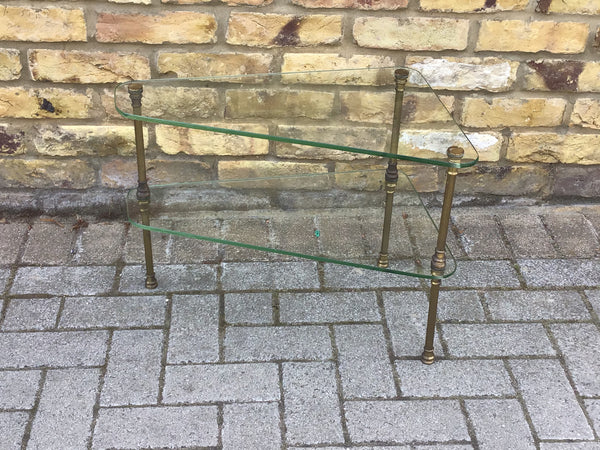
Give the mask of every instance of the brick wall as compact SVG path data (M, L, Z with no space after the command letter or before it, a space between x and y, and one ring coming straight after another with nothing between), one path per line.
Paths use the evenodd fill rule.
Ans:
M457 188L464 193L544 198L568 196L600 198L600 0L167 0L27 1L13 0L0 7L0 206L17 209L24 205L50 210L61 199L77 205L102 203L133 181L133 135L131 123L115 114L111 92L116 82L139 78L199 75L209 70L261 72L300 68L306 63L330 67L332 58L338 67L381 61L412 67L422 72L452 107L455 119L474 135L487 136L495 142L477 167L463 172ZM283 155L249 149L248 154L206 155L160 145L161 133L148 128L149 159L158 161L154 177L166 182L175 179L193 164L215 172L220 160L230 165L269 165L274 159L299 164ZM426 168L423 173L433 181L424 184L423 190L436 191L441 185L443 172Z

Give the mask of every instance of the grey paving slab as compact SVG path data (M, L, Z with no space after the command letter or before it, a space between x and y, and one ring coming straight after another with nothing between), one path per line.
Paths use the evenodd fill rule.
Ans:
M316 449L325 450L350 450L348 449L357 450L411 450L411 447L402 445L402 446L395 446L375 446L377 447L369 446L354 446L350 447L344 446L324 446L326 447L318 446L319 447L314 446L292 447L288 447L288 450Z
M502 362L497 360L440 360L429 366L425 365L419 361L407 361L396 361L397 372L400 379L402 394L408 397L453 397L458 396L469 397L514 395L515 391L511 384L510 378Z
M59 328L97 328L116 327L120 328L129 327L154 326L163 325L165 317L166 296L162 295L154 296L129 296L107 297L66 297L59 323Z
M516 399L479 399L477 400L469 400L465 402L468 415L475 431L476 438L479 444L479 448L483 450L490 449L532 450L536 448L532 435L520 404Z
M1 329L10 331L21 330L41 330L54 328L56 323L61 301L60 298L45 298L23 299L12 298L9 303Z
M0 333L0 367L7 368L32 368L45 366L52 367L91 366L102 365L104 361L108 336L108 332L100 331L84 331L80 332L42 332L20 333Z
M0 224L0 266L8 265L16 263L20 247L28 230L28 225L25 223L17 223L6 223Z
M10 274L10 270L8 269L0 269L0 292L4 292L6 288L6 284L9 278Z
M598 434L600 427L600 399L587 399L589 400L584 400L584 404L588 414L592 422L594 428Z
M278 248L287 249L297 249L301 248L310 254L318 254L319 250L319 241L314 235L314 231L317 226L314 216L299 217L295 214L288 217L286 216L273 217L270 221L270 229L273 242L277 243ZM283 260L291 258L284 255L271 255ZM310 239L307 239L307 233L311 234Z
M552 356L555 352L545 330L542 325L537 323L519 324L511 323L507 324L442 324L443 339L447 342L450 355L461 357L494 356L498 357L511 356L545 355Z
M271 290L314 289L319 288L319 282L316 262L310 261L285 261L274 263L246 262L237 263L233 262L222 264L221 282L224 289L228 291L257 290L255 289Z
M442 286L453 287L478 288L488 288L501 287L506 288L519 287L520 283L515 270L510 261L501 260L477 261L459 261L455 274L442 282Z
M390 443L429 442L470 441L465 420L457 400L384 400L382 401L350 401L345 403L345 413L351 440L356 443L382 442Z
M518 260L519 267L527 285L530 287L537 287L546 288L559 287L596 286L600 285L600 260L594 259L587 260L567 259L551 260Z
M31 409L34 405L35 397L38 387L41 375L41 371L35 370L28 370L24 371L0 371L0 409Z
M125 245L123 251L123 258L126 264L141 264L144 260L143 231L137 227L131 226L127 232ZM152 248L155 265L171 264L172 260L172 256L173 236L168 234L160 233L151 233ZM172 224L172 220L152 220L152 226L169 228Z
M339 370L341 378L344 398L389 398L397 395L393 375L393 369L387 349L382 325L339 325L334 328L335 339L338 352Z
M225 319L228 324L269 324L273 323L273 299L271 293L231 293L225 294Z
M320 236L320 242L323 253L339 258L359 258L369 256L366 252L366 243L362 236L367 235L361 222L360 218L350 217L337 217L329 219L322 217L318 224Z
M141 405L153 403L157 401L159 389L159 378L161 371L161 365L163 334L163 330L118 330L114 332L101 396L101 406Z
M219 357L219 300L217 295L175 295L173 299L169 337L167 362L172 363L201 362L216 362Z
M0 450L18 450L22 448L22 442L24 435L26 426L29 419L29 414L24 412L0 412L0 435L2 438L0 441Z
M594 439L593 433L578 402L561 365L557 360L512 360L510 365L534 427L539 437L546 440L555 439Z
M482 259L500 259L509 258L510 254L504 242L498 225L493 215L486 214L466 212L457 209L453 215L453 224L457 227L460 232L459 239L468 256L472 258Z
M557 253L554 248L552 238L548 233L540 217L536 214L528 214L503 214L499 216L500 222L504 230L514 255L518 258L549 258L556 257Z
M402 275L394 274L335 264L326 263L324 266L324 271L325 287L336 289L370 289L383 288L406 287L420 287L418 279ZM407 267L413 267L412 263L404 265Z
M25 244L21 262L27 264L42 264L46 265L65 264L72 261L75 250L75 238L76 232L72 230L70 224L57 221L52 223L37 222L33 224ZM58 226L59 222L63 226Z
M428 306L427 295L423 292L384 292L383 295L387 324L391 335L394 354L397 356L420 356L422 352L425 341L425 335ZM436 332L434 344L437 353L441 354L442 348Z
M597 442L555 442L551 443L543 442L540 443L540 450L600 450L600 442L596 441Z
M218 441L217 406L182 406L180 407L152 407L118 408L100 409L99 415L95 429L92 448L97 449L125 448L130 449L135 449L161 447L175 448L182 447L203 447L216 446Z
M574 212L567 213L559 212L544 214L543 219L551 235L553 236L555 244L558 248L561 256L570 257L592 257L598 254L600 250L600 246L598 242L597 234L589 220L583 214Z
M222 232L226 239L233 242L239 242L259 246L264 246L269 243L269 234L268 223L265 219L255 218L236 218L232 219L225 219L222 224ZM229 261L251 260L254 261L258 260L269 261L269 254L264 252L259 252L255 250L231 245L226 245L224 248L224 260Z
M229 326L226 331L224 343L225 359L229 361L260 361L283 360L323 360L331 358L332 354L331 341L328 328L324 326L288 326L266 327L235 327Z
M122 292L151 293L164 292L168 291L172 292L189 291L214 291L216 288L216 268L214 265L202 264L177 264L173 265L155 265L155 273L158 284L157 288L153 290L148 290L145 286L145 266L125 266L122 271L119 289Z
M579 394L587 396L600 396L600 378L598 375L598 367L600 367L600 333L597 327L592 324L557 324L550 327L550 328L567 363L568 369L571 373Z
M218 260L219 256L219 248L224 247L217 243L172 235L174 236L170 236L171 241L169 249L172 262L183 263L199 263ZM172 229L196 235L213 236L220 236L219 232L220 226L219 221L213 219L207 220L192 220L188 219L180 221L174 220Z
M114 266L78 266L74 267L62 266L32 267L20 267L17 271L11 291L12 295L23 294L41 294L74 296L79 295L94 295L106 293L111 290L116 270Z
M307 293L282 293L279 297L279 305L280 319L282 323L331 323L336 322L377 321L381 320L375 292L309 292Z
M271 363L242 363L240 364L225 364L170 366L166 367L163 401L169 403L230 402L253 402L276 401L280 399L279 377L277 364Z
M440 292L438 306L438 319L441 321L479 322L485 320L485 314L477 291L459 290L453 290L451 291L442 289Z
M524 321L555 320L590 320L590 316L580 294L576 291L491 291L485 293L485 299L493 320Z
M587 290L589 291L585 291L585 293L592 306L594 311L595 311L596 315L600 316L600 290Z
M417 445L413 447L416 450L470 450L474 448L473 445L467 444L434 444L430 445ZM373 450L377 450L375 447Z
M106 223L90 223L82 229L76 240L76 247L75 262L78 264L102 264L107 265L114 264L122 258L122 249L125 232L125 223L120 223L108 222Z
M269 450L280 450L282 443L280 425L279 409L277 403L251 403L249 404L233 404L224 406L223 419L222 444L224 450L254 449Z
M96 398L100 373L100 369L62 369L48 371L37 412L33 422L28 448L50 449L57 448L86 448L93 418L93 409Z
M283 389L286 433L287 443L291 445L306 444L320 444L343 443L344 439L341 421L340 409L334 365L330 361L321 363L283 363Z

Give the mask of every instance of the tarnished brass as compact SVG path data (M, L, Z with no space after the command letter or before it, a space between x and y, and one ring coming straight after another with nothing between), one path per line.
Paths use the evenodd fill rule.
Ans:
M134 125L136 150L138 174L138 185L136 195L139 204L141 217L143 225L149 226L150 190L147 182L145 156L142 122L134 119ZM150 231L143 229L143 238L146 268L146 273L145 286L149 289L155 289L158 285L154 270L151 237ZM132 106L133 114L138 115L142 115L142 98L143 88L141 84L130 84L128 88Z
M455 167L449 167L447 172L444 196L435 252L432 258L431 265L432 275L439 277L443 276L446 264L446 259L445 250L451 210L456 178L459 170ZM434 342L435 328L437 320L437 310L441 280L440 278L431 280L431 287L429 295L429 305L426 336L424 350L421 357L421 361L425 364L431 364L435 361L434 350ZM463 148L452 146L447 151L449 162L458 165L464 154Z
M392 213L393 207L393 200L398 178L397 160L391 157L388 161L388 165L385 176L385 188L386 192L385 207L381 249L377 265L384 268L389 267L389 255L388 255ZM409 71L405 69L397 69L394 74L395 76L395 97L391 143L389 153L394 154L398 153L402 106L405 87L408 80Z

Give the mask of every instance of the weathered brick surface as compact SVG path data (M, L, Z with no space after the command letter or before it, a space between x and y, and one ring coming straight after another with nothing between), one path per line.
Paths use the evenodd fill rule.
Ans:
M0 88L0 96L3 100L0 104L0 117L17 118L53 118L57 119L66 118L82 119L91 117L92 98L89 89L85 94L78 91L54 88L30 89L19 87Z
M570 134L558 135L554 133L533 132L515 134L509 141L507 159L517 162L571 163L587 165L600 163L600 153L598 149L600 142L600 135L594 134Z
M497 128L511 126L556 126L561 124L566 107L566 100L555 98L551 99L537 98L514 99L496 98L489 100L482 98L470 97L465 100L461 117L461 123L467 126L478 127Z
M543 2L548 5L538 6L538 11L546 13L556 13L579 14L598 14L600 11L600 6L595 1L585 0L576 0L567 2L563 2L555 0L552 0L548 2Z
M600 100L589 98L579 98L575 102L571 116L569 125L595 129L600 129Z
M528 0L502 0L491 2L483 0L468 0L459 2L455 2L451 0L420 0L420 9L426 11L437 11L463 13L478 12L491 12L500 11L521 10L525 9L528 4Z
M9 80L18 79L21 73L22 66L20 60L20 54L19 50L13 49L0 49L0 80L4 81Z
M20 131L15 127L8 124L0 124L0 155L15 155L24 153L25 149L25 131Z
M75 41L87 41L86 24L83 9L66 9L53 7L42 9L36 9L23 6L0 6L0 40L13 41L48 42Z
M92 166L88 162L76 159L72 160L46 160L42 159L30 160L23 160L12 159L3 162L0 168L0 186L7 187L20 187L41 188L50 186L71 189L84 189L92 187L95 182L95 172Z
M266 73L270 72L273 56L268 54L256 53L178 53L160 52L158 58L158 69L160 73L167 74L174 74L180 77L230 76L234 74L241 74Z
M372 0L368 1L360 0L292 0L293 3L307 8L349 8L365 10L395 10L405 8L408 4L408 0Z
M587 62L572 60L530 60L523 65L525 68L524 80L526 89L537 90L565 91L588 92L595 92L600 91L600 63L594 62Z
M333 108L334 96L332 92L289 90L284 91L271 89L265 90L246 90L236 89L227 91L226 100L226 117L234 119L247 118L262 118L266 119L297 118L324 119L331 115Z

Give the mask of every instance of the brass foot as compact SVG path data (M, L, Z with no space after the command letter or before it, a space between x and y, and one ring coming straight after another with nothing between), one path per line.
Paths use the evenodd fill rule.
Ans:
M379 260L378 258L377 266L383 268L387 268L389 265L389 259L387 254L380 253Z
M145 287L148 289L153 289L157 288L158 284L156 278L154 274L150 275L147 275L146 278L145 283Z
M434 351L425 349L422 354L421 358L421 362L427 365L429 365L433 364L435 360Z

